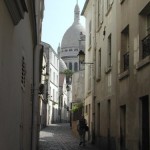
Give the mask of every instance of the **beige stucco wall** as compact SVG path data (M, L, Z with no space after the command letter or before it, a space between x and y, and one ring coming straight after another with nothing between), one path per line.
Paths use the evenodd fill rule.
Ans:
M150 81L149 77L150 73L150 68L149 63L150 57L148 56L144 59L140 58L141 49L140 40L144 38L145 34L142 33L145 27L143 22L140 19L139 14L149 1L150 0L139 1L141 0L135 1L124 0L122 4L118 1L110 0L111 6L107 12L106 3L108 1L104 1L104 6L100 8L103 9L103 20L98 28L97 25L97 18L98 14L97 9L97 4L95 5L93 1L87 0L85 4L88 3L85 6L83 15L86 17L86 27L87 25L86 37L88 37L88 32L89 20L91 20L91 15L94 11L94 14L96 18L95 21L92 16L92 39L91 52L88 44L88 38L86 38L86 61L90 61L93 57L94 67L92 77L94 79L93 90L91 90L91 94L88 90L88 83L89 73L86 64L85 71L85 108L87 104L87 110L86 116L89 124L94 121L95 133L95 140L99 147L103 149L108 149L110 145L111 149L120 149L121 123L122 118L121 115L121 108L125 106L126 107L125 114L125 125L126 149L133 150L139 149L139 142L141 144L141 130L142 132L141 123L141 110L142 105L141 98L147 95L148 97L150 94ZM123 72L121 66L122 68L121 59L121 33L128 24L129 26L129 70ZM111 33L111 66L107 68L108 62L107 52L108 48L108 37ZM95 104L94 106L95 110L95 120L94 118L92 108L93 100L93 94L94 92ZM101 50L101 67L98 63L98 60L99 50ZM101 68L100 72L100 76L97 76L98 69ZM88 108L92 109L90 110Z
M120 46L120 42L119 44L120 38L121 38L119 33L122 31L125 26L129 24L129 41L130 61L129 59L130 64L129 73L127 77L122 79L123 80L117 80L117 95L118 107L117 112L119 113L119 107L123 105L126 105L126 147L129 149L135 150L139 149L139 143L141 144L141 120L140 112L141 102L140 98L146 95L150 95L150 81L149 77L150 73L150 66L148 65L145 66L139 69L137 69L139 65L140 64L146 60L141 60L140 56L141 50L141 45L140 47L141 39L145 38L143 36L142 38L140 33L145 27L143 23L142 23L140 19L140 15L139 15L141 11L146 5L149 1L150 0L146 0L142 1L138 0L139 1L133 0L135 1L124 1L123 5L118 4L117 7L120 12L121 13L117 13L117 19L120 20L117 24L118 25L117 30L118 39L117 48L119 54L121 49ZM118 131L117 137L119 138L120 135ZM118 119L118 129L120 124ZM120 73L120 71L118 68L117 72ZM118 64L120 64L119 60L118 59ZM120 116L118 113L118 117L121 117ZM150 57L148 55L148 57L146 59Z
M0 121L1 119L0 128L0 149L7 150L18 150L22 149L29 150L31 149L31 143L32 139L31 135L32 131L32 98L33 76L33 52L35 47L34 43L35 37L33 29L32 11L29 9L32 7L28 7L28 13L25 12L24 17L17 25L14 25L11 18L8 10L3 0L0 3L0 63ZM25 67L25 87L21 86L22 66L22 57L24 57ZM27 6L31 4L29 0L28 3L26 1ZM38 104L38 99L37 102Z
M80 101L84 101L84 97L83 92L84 94L84 82L85 84L84 77L84 70L80 71L73 73L72 78L72 102Z

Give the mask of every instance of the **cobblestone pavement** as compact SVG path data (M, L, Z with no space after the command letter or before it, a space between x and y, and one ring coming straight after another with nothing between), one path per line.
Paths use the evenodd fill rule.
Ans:
M81 146L79 146L79 139L73 135L71 129L70 130L70 126L67 122L66 124L53 124L43 129L40 133L39 146L39 150L85 150L98 150L89 143L88 144L87 142L85 147Z

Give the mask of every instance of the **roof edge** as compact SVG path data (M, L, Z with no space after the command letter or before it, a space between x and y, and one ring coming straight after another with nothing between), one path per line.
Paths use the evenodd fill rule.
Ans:
M86 1L82 10L81 14L83 17L86 7L87 9L87 5L89 1L90 0L86 0Z

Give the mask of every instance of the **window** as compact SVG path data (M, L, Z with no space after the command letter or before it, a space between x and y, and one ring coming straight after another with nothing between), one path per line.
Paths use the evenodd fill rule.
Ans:
M78 63L76 61L74 64L74 71L78 71Z
M74 49L74 51L78 51L78 49Z
M51 51L51 59L50 60L52 65L53 62L53 58L54 60L53 55L53 53Z
M91 91L91 65L89 65L88 68L88 91Z
M104 19L104 0L101 0L101 20L100 18L101 22L102 23Z
M15 25L16 25L21 21L19 20L24 19L24 13L28 11L27 8L25 1L26 0L4 0L9 12L11 17L14 24Z
M58 92L56 90L56 100L58 103Z
M98 103L97 106L97 131L99 138L100 136L100 103Z
M57 68L59 66L59 62L57 58Z
M100 27L101 23L101 0L97 0L97 21L98 29Z
M101 76L101 48L98 52L97 59L97 65L96 69L97 73L97 80L99 80Z
M121 36L121 70L122 72L128 70L129 68L129 25L122 31Z
M111 129L111 102L112 101L108 100L107 109L107 126L108 140L108 149L110 149L110 140L111 134L110 136L111 131L110 127Z
M53 61L55 67L55 56L54 54L54 58Z
M49 76L51 82L51 75L52 77L51 73L51 69L50 67L50 71Z
M52 60L52 52L50 50L50 58L49 59L51 64Z
M92 37L91 32L91 20L89 23L89 47L91 47L91 37L92 39L91 35Z
M149 140L149 96L147 95L140 98L140 141L141 149L144 150L148 150L150 149Z
M55 72L53 72L53 83L55 83Z
M69 70L72 70L72 64L73 63L69 62Z
M107 11L109 11L112 6L113 2L113 0L106 0L106 5L107 9L106 7Z
M107 11L110 7L110 0L106 0L107 4Z
M88 106L86 104L85 109L85 113L89 112L86 110L88 110Z
M120 148L122 149L126 149L126 105L122 105L121 107L120 105Z
M72 49L69 49L69 51L72 51Z
M142 51L143 49L142 53L142 57L143 59L148 56L150 55L150 15L149 13L146 17L147 25L147 35L142 41Z
M55 90L53 88L53 101L55 101Z
M139 55L140 53L140 59L143 59L150 55L150 1L143 9L140 13L139 18L139 30L140 34L139 32L140 38L140 50Z
M51 86L49 86L49 95L50 95L49 99L51 99Z
M58 74L57 76L57 86L58 84Z
M108 46L107 51L108 49L107 54L107 67L110 68L111 66L111 41L112 43L111 38L111 33L108 37Z

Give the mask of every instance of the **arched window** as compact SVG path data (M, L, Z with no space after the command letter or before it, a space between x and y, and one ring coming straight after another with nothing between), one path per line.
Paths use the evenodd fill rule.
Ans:
M72 64L73 63L69 62L69 70L72 70Z
M78 71L78 63L76 61L74 64L74 71Z

